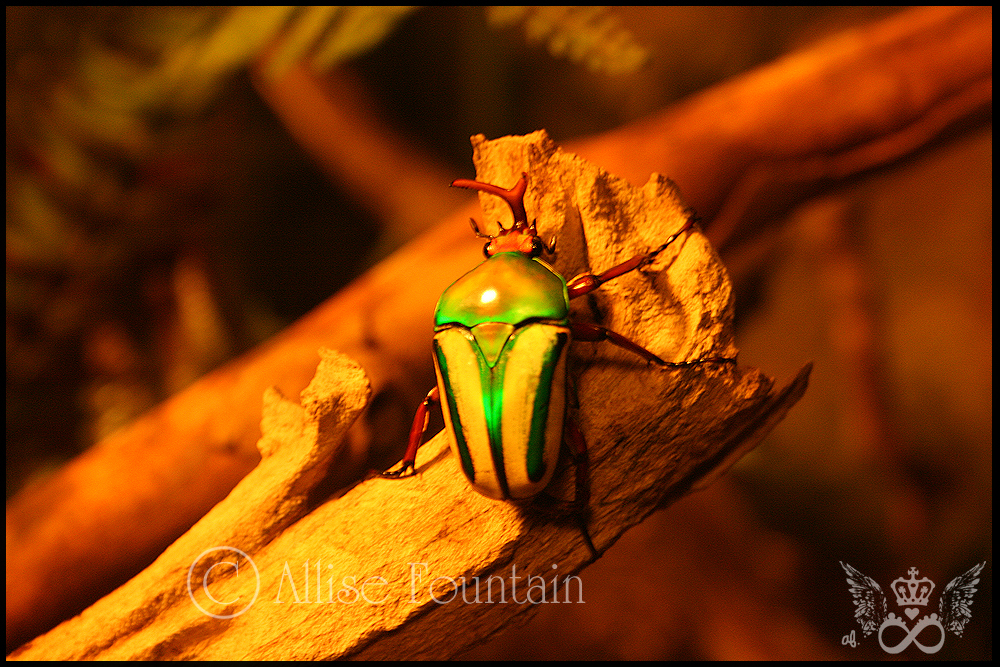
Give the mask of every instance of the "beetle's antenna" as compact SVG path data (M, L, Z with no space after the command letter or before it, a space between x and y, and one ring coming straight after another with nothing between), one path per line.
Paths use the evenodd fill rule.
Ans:
M468 179L457 179L450 186L480 191L501 197L508 203L514 218L514 224L512 229L523 226L529 226L523 199L527 187L526 178L526 173L522 173L521 179L510 189L504 189L495 185Z

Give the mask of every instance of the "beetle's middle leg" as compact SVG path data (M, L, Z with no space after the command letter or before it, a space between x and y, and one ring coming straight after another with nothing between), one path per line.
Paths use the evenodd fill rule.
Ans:
M669 362L662 359L650 351L622 335L598 325L588 323L572 322L570 326L573 339L594 342L607 341L639 356L648 361L667 368L677 368L691 366L703 363L736 363L734 358L714 357L676 362Z
M429 412L431 405L440 403L440 393L436 384L428 393L418 408L409 435L408 446L398 470L391 469L380 473L380 477L392 479L398 479L415 475L415 459L416 453L421 444L429 422Z

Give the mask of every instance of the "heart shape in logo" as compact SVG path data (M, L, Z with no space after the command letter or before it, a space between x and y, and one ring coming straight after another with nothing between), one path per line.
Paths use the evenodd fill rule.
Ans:
M917 616L919 612L919 608L907 608L903 611L909 619L912 620Z

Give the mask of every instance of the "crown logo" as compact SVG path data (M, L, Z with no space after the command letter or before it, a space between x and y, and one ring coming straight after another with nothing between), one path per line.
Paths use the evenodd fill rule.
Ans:
M918 570L912 567L908 570L909 579L898 578L892 582L891 587L896 596L898 605L902 607L921 605L927 605L935 584L927 578L917 579Z

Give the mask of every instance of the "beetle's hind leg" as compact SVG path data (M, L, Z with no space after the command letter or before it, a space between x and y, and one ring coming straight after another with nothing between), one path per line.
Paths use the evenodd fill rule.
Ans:
M564 422L564 440L567 444L576 468L575 475L575 493L572 508L572 514L575 519L583 537L584 541L590 552L592 562L598 560L599 554L594 545L587 526L587 520L589 513L590 487L589 460L585 441L576 421L568 415Z
M407 449L398 469L390 469L379 474L380 477L390 479L399 479L415 475L415 459L416 453L421 444L428 425L430 406L440 402L440 394L436 384L427 394L418 408L410 431Z
M563 427L563 444L573 464L575 477L575 487L573 500L568 502L553 495L547 489L525 503L533 514L547 516L551 520L566 524L571 519L579 530L591 556L591 562L596 561L600 555L593 543L588 527L590 491L589 461L585 441L576 422L567 414Z

